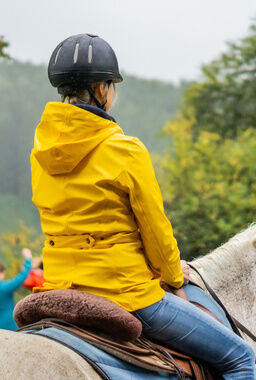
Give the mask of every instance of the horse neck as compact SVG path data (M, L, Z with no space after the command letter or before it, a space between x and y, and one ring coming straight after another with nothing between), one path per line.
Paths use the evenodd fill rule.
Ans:
M256 327L255 323L256 317L256 296L255 292L256 286L256 224L246 230L235 236L226 243L209 254L194 261L193 263L216 293L231 314L255 334L256 334ZM203 284L196 274L192 271L191 276L191 280L203 287ZM256 344L251 342L249 338L249 342L256 352Z
M256 282L256 226L254 225L246 230L236 235L226 243L205 256L195 260L193 263L209 283L213 286L216 291L219 289L229 289L231 284L237 284L241 283L241 286L249 285L251 281ZM240 286L240 291L242 290Z

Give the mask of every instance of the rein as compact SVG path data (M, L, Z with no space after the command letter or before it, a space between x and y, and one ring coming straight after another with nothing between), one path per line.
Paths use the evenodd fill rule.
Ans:
M243 338L239 330L239 329L243 332L255 342L256 342L256 336L248 329L235 318L229 314L229 313L221 301L213 290L206 282L198 270L190 263L187 264L197 273L204 284L207 290L212 297L221 307L224 311L226 315L226 316L229 321L234 332L243 339Z

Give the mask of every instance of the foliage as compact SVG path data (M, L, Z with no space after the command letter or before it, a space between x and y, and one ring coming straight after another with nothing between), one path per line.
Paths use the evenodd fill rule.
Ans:
M171 116L176 114L182 94L188 83L182 82L177 86L156 80L148 80L142 79L132 76L125 75L124 80L118 87L118 97L117 102L112 111L113 115L124 131L125 134L140 138L150 151L161 151L166 145L164 139L158 138L163 125L168 121Z
M21 221L24 221L25 224L34 228L37 230L40 230L40 222L37 209L32 204L31 200L25 200L9 193L0 193L0 234L7 231L13 231L15 232L19 230Z
M23 64L8 61L0 63L0 130L1 134L0 145L0 175L3 179L0 184L0 193L9 193L22 199L31 200L30 179L30 162L29 158L31 149L33 145L34 131L35 127L39 120L46 101L54 99L54 92L48 83L45 67L41 66L35 66L29 63Z
M189 259L205 253L223 243L242 228L246 228L254 219L255 215L256 195L255 171L256 149L256 130L251 128L240 133L236 139L224 139L216 133L201 131L195 140L193 133L193 128L195 124L193 117L185 119L180 116L180 119L166 124L165 133L171 136L172 145L170 150L162 160L162 167L159 173L165 201L166 211L174 226L175 235L179 243L183 256Z
M9 45L9 43L5 41L3 36L0 36L0 58L10 59L10 56L4 51Z
M38 232L29 228L23 223L21 221L18 231L13 233L3 234L0 237L0 258L1 262L7 267L7 278L11 278L20 272L24 258L21 254L22 248L26 247L31 249L33 257L40 257L42 249L44 238L43 236L38 234ZM16 292L16 300L21 298L30 293L30 291L22 287Z
M189 258L204 254L220 245L241 229L246 227L255 220L256 186L254 179L254 164L256 157L256 25L253 24L247 37L229 45L226 53L202 68L203 80L191 84L185 91L177 118L169 122L164 128L164 132L169 138L170 148L162 159L159 174L166 204L166 210L174 226L174 230L182 252L185 257Z
M227 51L218 58L209 64L204 66L202 70L203 77L203 81L197 82L188 87L182 104L181 111L186 119L188 110L193 109L195 118L192 126L194 135L198 135L203 130L216 133L225 138L235 138L240 132L250 127L256 128L256 24L251 26L248 36L235 43L229 43Z

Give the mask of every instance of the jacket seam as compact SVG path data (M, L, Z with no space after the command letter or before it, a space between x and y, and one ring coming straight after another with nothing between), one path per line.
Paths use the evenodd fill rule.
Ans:
M119 178L120 177L125 173L125 171L123 168L122 171L113 179L113 183L115 183Z
M159 253L160 258L164 264L166 264L168 268L168 270L171 274L173 276L174 272L170 269L168 261L166 260L164 254L163 256L162 251L155 234L151 227L150 223L148 223L149 228L152 235L154 236ZM131 182L127 172L125 170L124 172L126 177L127 177L129 185L130 190L133 194L135 200L139 207L145 221L146 220L147 222L147 218L144 212L143 207L141 207L141 203L140 202L136 196L135 192L133 190L133 186Z

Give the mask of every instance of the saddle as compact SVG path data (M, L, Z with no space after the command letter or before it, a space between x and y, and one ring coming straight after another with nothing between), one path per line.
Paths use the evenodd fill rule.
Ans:
M104 298L87 293L72 289L60 289L29 295L16 305L14 312L14 318L21 331L31 333L52 327L69 333L81 339L122 360L139 367L156 372L165 372L177 375L178 379L188 378L199 380L209 380L216 379L216 373L213 378L213 372L209 366L184 354L163 346L158 342L149 340L141 334L142 330L141 322L131 314L114 303Z

